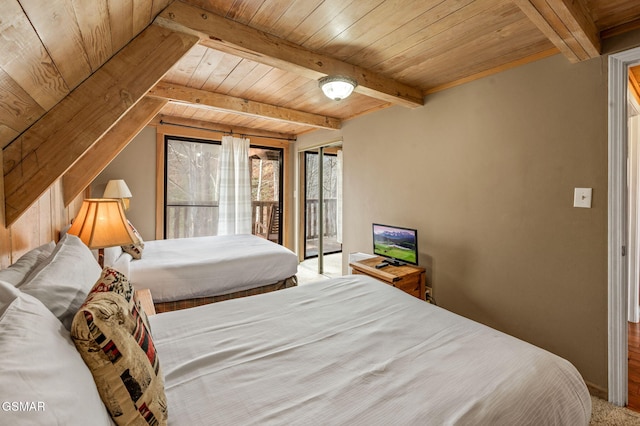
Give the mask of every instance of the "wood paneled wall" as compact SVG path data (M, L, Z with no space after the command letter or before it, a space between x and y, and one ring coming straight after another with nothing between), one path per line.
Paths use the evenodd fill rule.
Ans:
M0 224L0 269L5 268L14 262L21 256L28 251L51 240L58 241L60 230L72 220L81 206L84 194L79 195L65 208L63 201L61 180L57 180L13 225L6 228Z

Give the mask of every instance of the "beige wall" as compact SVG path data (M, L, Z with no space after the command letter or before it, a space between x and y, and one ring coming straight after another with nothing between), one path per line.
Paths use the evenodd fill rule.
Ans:
M149 126L143 129L92 183L91 188L92 197L102 197L107 182L111 179L124 179L132 194L130 202L130 207L126 212L127 217L140 233L144 240L155 240L155 207L156 199L155 195L156 175L156 128Z
M604 389L607 385L607 106L606 57L572 65L559 55L428 96L424 107L413 110L395 107L345 122L341 132L319 132L298 138L300 146L342 137L344 154L344 261L350 251L371 252L371 222L418 228L421 266L426 266L438 305L533 343L570 360L580 370L586 380ZM572 207L574 187L593 187L593 208L584 210Z

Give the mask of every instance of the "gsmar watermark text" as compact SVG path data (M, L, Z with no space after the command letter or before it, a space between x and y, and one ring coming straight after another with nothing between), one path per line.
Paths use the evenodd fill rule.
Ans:
M34 412L45 411L45 403L42 401L4 401L0 406L2 411L9 412L13 411L26 412Z

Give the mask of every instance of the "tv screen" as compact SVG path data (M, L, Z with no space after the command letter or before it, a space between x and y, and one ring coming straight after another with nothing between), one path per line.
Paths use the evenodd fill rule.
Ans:
M418 261L417 230L415 229L384 225L373 223L373 248L374 254L388 258L397 261L417 265Z

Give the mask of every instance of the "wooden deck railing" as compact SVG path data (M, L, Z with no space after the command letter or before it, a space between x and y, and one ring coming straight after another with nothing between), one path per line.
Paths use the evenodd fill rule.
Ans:
M198 235L217 235L217 205L214 206L199 206L213 208L215 213L212 217L211 212L206 209L200 209L195 206L171 207L169 215L172 219L167 233L168 237L173 238L187 237ZM306 236L308 240L319 238L318 213L319 204L317 199L307 199L306 204ZM324 237L332 238L337 236L337 199L325 199L324 230ZM267 224L270 205L278 208L278 201L252 201L252 233L255 233L256 223ZM279 215L276 214L270 234L279 234ZM183 225L187 222L199 224L197 230L190 229L185 230ZM206 217L200 217L200 212L206 213Z
M256 232L256 224L260 223L267 224L269 216L269 207L272 206L278 210L278 201L252 201L252 233L255 234ZM274 222L272 225L270 233L278 235L279 231L279 215L277 210L274 218Z
M306 204L306 239L316 239L319 235L318 215L319 209L319 203L318 199L307 199ZM324 204L325 208L324 213L324 237L335 237L337 234L337 199L324 199Z

